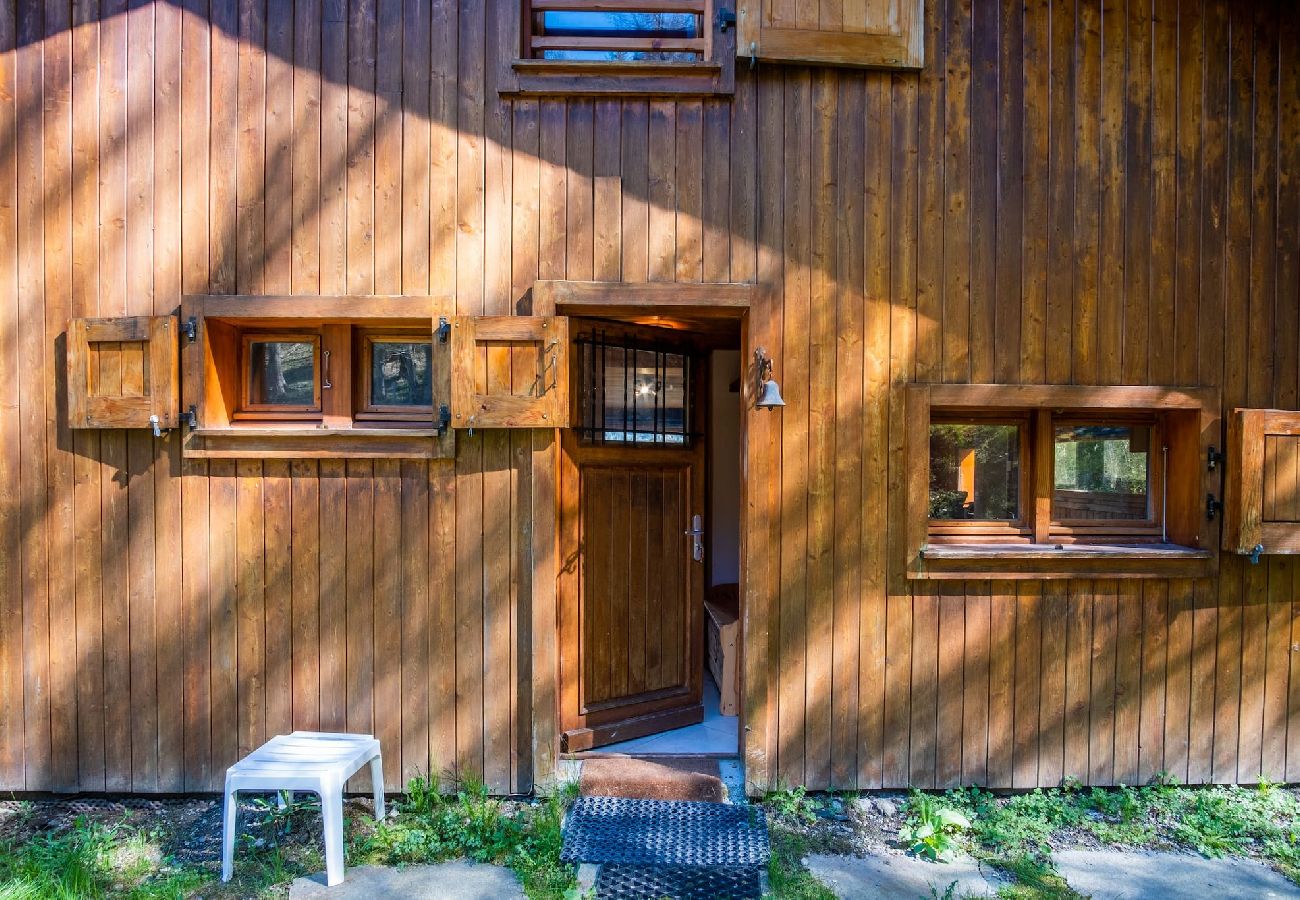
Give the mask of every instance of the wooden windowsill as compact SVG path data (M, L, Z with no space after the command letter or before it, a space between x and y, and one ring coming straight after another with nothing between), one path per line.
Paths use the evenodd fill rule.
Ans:
M611 75L662 75L711 77L721 72L721 65L706 61L674 60L575 60L530 58L514 60L513 66L516 71L538 74L558 73L564 74Z
M335 428L293 426L275 427L246 426L223 428L200 428L187 431L182 454L188 458L211 459L303 459L338 458L361 459L433 459L445 455L439 452L440 432L436 428L414 427L375 428L371 427Z
M398 436L405 437L422 437L437 436L441 433L436 428L419 426L409 427L402 426L388 427L339 427L292 425L248 425L225 428L202 427L190 430L189 434L201 437L218 437L241 436L254 437L277 436L313 437L336 436L389 438Z
M1138 559L1151 560L1174 559L1210 559L1214 555L1212 551L1165 543L1129 544L967 544L934 544L922 550L922 557L930 560L1002 559Z
M617 95L698 96L734 94L734 80L731 65L709 60L688 61L622 60L559 60L520 58L510 62L507 68L510 78L502 82L498 89L500 94L588 96Z
M954 579L977 578L1018 579L1175 577L1201 577L1213 574L1217 569L1217 554L1212 550L1167 543L980 544L976 543L929 544L920 551L920 567L910 577L918 579Z

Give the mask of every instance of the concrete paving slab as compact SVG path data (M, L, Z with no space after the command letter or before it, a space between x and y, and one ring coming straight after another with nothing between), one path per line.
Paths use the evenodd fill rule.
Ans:
M431 865L415 865L399 868L364 866L347 869L344 883L331 888L325 886L325 873L295 879L289 890L289 900L305 900L312 897L321 900L384 900L402 898L436 898L444 900L522 900L525 894L511 871L498 866L460 861Z
M1105 850L1072 850L1053 852L1053 860L1059 873L1075 891L1096 900L1185 900L1198 897L1233 898L1300 898L1300 888L1262 863L1240 858L1208 859L1197 855L1167 852L1125 852Z
M950 863L935 863L896 853L860 857L816 855L807 857L804 861L809 870L841 900L888 898L930 898L935 894L943 896L949 885L957 881L953 895L960 897L995 896L1000 885L1004 883L994 871L969 858L960 858Z

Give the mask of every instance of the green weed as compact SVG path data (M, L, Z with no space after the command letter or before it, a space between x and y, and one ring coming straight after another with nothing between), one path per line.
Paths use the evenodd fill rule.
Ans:
M528 897L561 900L577 892L574 867L560 862L562 816L576 794L576 784L552 797L510 813L503 801L490 796L482 783L472 778L462 781L453 795L445 796L437 779L417 778L408 787L407 797L397 807L397 816L375 825L369 833L354 832L353 845L357 859L379 864L432 863L460 858L508 866L517 874Z
M961 836L970 829L971 823L965 815L950 807L940 807L930 796L914 791L907 804L907 818L899 833L899 837L915 855L934 861L949 862L954 859L961 845Z
M768 865L769 897L775 900L834 900L834 893L811 874L804 866L802 861L807 852L806 840L801 836L775 824L769 832L771 854Z
M806 795L806 788L802 786L792 788L778 787L778 789L767 794L764 799L764 805L779 816L810 824L816 821L816 803Z
M69 829L41 832L22 840L0 843L0 900L71 900L77 898L125 897L129 900L149 900L181 897L208 881L207 873L172 866L159 858L154 835L131 831L123 826L94 823L79 817Z

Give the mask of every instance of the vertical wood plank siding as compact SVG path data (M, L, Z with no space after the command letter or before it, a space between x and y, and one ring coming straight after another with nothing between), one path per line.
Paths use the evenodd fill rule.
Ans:
M746 419L746 760L752 788L783 781L824 788L1129 782L1166 771L1186 783L1300 779L1300 565L1225 557L1218 580L910 583L902 577L903 385L914 380L1218 385L1226 405L1294 407L1300 394L1300 19L1283 4L1195 0L928 0L923 71L909 74L740 64L734 99L501 99L495 87L496 5L478 0L0 0L0 404L0 790L212 790L233 758L288 727L375 731L383 740L390 786L426 770L471 769L498 791L527 790L554 765L555 442L549 434L461 436L454 461L181 461L176 437L64 427L60 336L69 316L170 313L184 293L453 293L461 313L506 314L535 278L762 282L748 338L772 351L788 407ZM1277 475L1276 515L1293 517L1297 499ZM129 362L102 378L137 378Z

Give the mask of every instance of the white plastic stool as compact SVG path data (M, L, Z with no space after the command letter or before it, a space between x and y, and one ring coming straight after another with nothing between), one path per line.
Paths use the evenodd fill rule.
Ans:
M225 778L222 871L222 882L232 878L234 841L238 808L237 795L240 791L312 792L319 796L323 815L327 886L335 886L344 880L344 861L342 791L347 780L369 762L373 787L376 819L384 818L384 795L380 742L371 735L296 731L291 734L276 736L228 769Z

